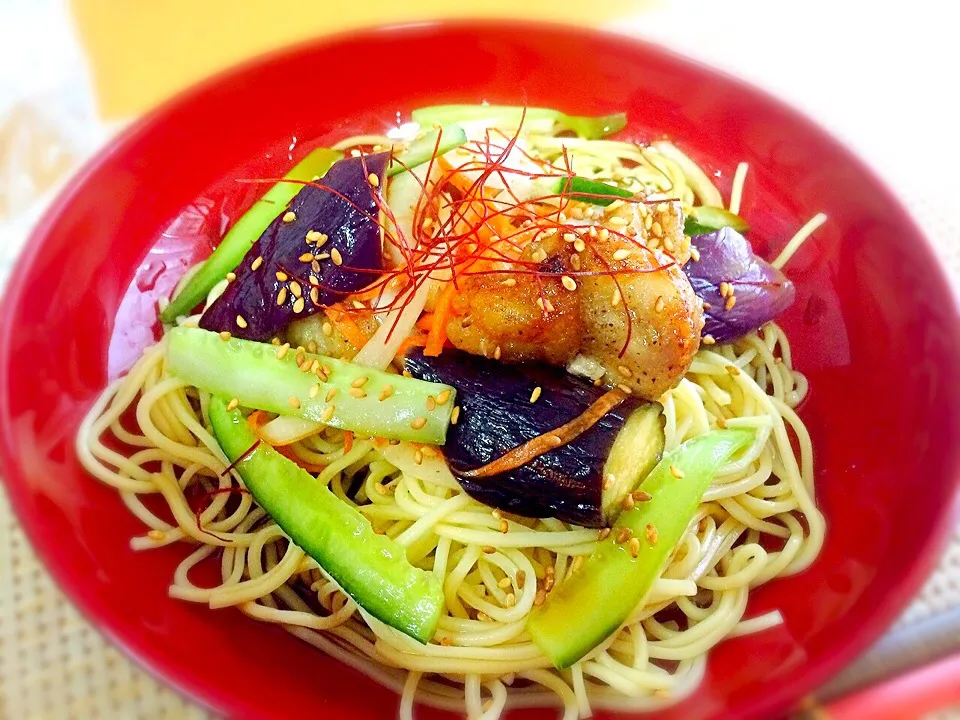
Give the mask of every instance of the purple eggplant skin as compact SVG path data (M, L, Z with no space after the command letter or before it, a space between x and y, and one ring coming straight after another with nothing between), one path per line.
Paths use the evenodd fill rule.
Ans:
M705 304L703 336L710 335L718 343L732 341L758 328L776 317L791 305L795 298L795 287L780 270L775 268L754 253L750 244L744 237L730 227L692 237L691 242L699 252L699 261L690 260L683 268L696 294ZM732 308L726 309L727 299L720 294L720 286L725 281L733 288L736 300Z
M291 321L306 317L373 282L384 267L378 218L379 210L374 193L379 192L390 154L385 152L366 156L345 158L335 163L317 183L324 188L305 184L287 208L278 208L279 214L251 248L235 271L236 277L221 296L206 310L199 323L201 328L217 332L228 331L235 337L265 342L278 336ZM307 242L307 234L312 230L329 236L321 248ZM315 273L311 262L300 260L306 252L328 257L318 260L320 271ZM329 256L335 250L339 252L343 264L337 265ZM372 173L381 181L375 188L368 179ZM310 296L313 285L319 287L316 301ZM285 222L288 212L294 213L294 219ZM277 302L283 288L285 296L282 303Z
M405 359L405 367L414 377L455 386L460 413L457 424L449 426L443 452L455 476L466 492L481 503L524 517L552 517L586 527L603 527L603 468L619 431L632 413L647 403L632 396L600 419L593 427L566 445L547 452L515 470L482 478L465 478L459 473L487 464L516 447L579 416L607 391L553 366L534 364L509 365L447 348L439 357L426 357L421 350L413 350ZM529 402L535 387L542 388L539 400Z

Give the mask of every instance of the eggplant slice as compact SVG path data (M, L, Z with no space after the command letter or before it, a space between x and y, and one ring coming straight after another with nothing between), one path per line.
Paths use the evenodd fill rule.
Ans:
M510 365L447 348L439 357L426 357L419 348L405 357L405 367L414 377L455 386L460 410L458 424L450 426L443 450L452 471L465 491L480 502L517 515L534 518L551 517L586 527L601 527L613 521L626 494L631 493L660 458L664 442L660 405L629 397L574 440L541 455L515 470L480 478L466 478L461 474L489 463L531 439L543 435L583 414L605 391L558 368L537 364ZM540 388L539 397L531 401L535 389Z

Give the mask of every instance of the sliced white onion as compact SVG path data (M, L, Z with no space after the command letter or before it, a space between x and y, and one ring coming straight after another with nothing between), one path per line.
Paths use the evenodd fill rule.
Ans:
M381 370L385 369L390 365L403 341L411 334L427 300L434 281L427 279L410 296L411 290L407 290L405 294L398 299L399 306L387 313L381 326L354 357L353 362L360 365Z
M403 442L397 445L387 445L377 450L381 455L405 474L433 484L454 489L460 488L444 458L439 456L428 456L422 453L421 462L417 462L416 447L410 443Z
M286 416L280 416L266 423L259 428L258 433L262 440L272 446L280 446L287 445L310 436L321 430L324 426L319 423L301 418Z
M603 377L606 371L603 365L595 359L591 357L577 354L567 365L566 370L570 374L588 378L594 380Z

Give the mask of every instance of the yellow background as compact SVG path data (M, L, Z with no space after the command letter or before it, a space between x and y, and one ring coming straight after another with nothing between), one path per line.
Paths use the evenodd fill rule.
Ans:
M102 0L71 0L81 39L89 57L101 115L106 119L126 118L146 110L186 86L210 74L256 54L321 35L366 26L444 18L515 17L579 24L598 24L633 14L657 4L658 0L432 0Z

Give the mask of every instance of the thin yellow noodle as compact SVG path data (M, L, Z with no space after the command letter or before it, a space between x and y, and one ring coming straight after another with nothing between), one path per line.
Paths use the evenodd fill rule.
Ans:
M784 247L776 258L770 264L777 269L782 269L794 254L807 239L820 227L827 221L827 216L823 213L818 213L805 224Z
M774 610L759 616L745 620L741 620L735 628L730 633L727 637L738 637L755 633L775 627L783 623L783 617L779 611Z
M736 169L732 183L729 207L729 211L734 214L739 214L744 184L749 165L745 162L740 162Z

